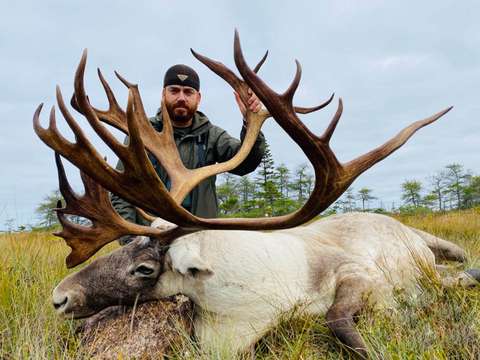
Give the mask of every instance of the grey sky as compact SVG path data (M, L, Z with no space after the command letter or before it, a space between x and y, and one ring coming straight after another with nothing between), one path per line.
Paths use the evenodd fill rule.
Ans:
M164 71L172 64L184 63L197 69L202 81L202 101L200 108L210 119L233 135L239 135L241 118L233 97L231 88L192 56L189 48L233 68L233 28L238 28L246 60L253 66L269 49L269 57L259 74L275 91L284 92L295 75L295 58L303 67L302 79L295 98L295 106L312 106L324 101L335 91L336 99L327 109L301 118L311 130L320 135L335 112L339 96L344 100L344 113L331 144L340 161L346 162L382 144L411 122L422 119L453 105L454 109L439 121L421 130L400 150L361 176L352 186L357 190L366 186L389 207L393 201L399 204L400 184L406 179L423 180L449 163L461 163L478 175L480 160L480 124L478 120L480 93L480 3L476 1L378 1L374 0L320 1L316 0L194 1L101 1L2 1L0 29L0 119L2 127L0 146L0 230L8 218L16 218L15 226L35 223L34 210L43 197L57 186L53 152L35 136L32 126L32 116L39 103L46 103L40 120L46 127L50 109L55 103L55 85L59 85L65 98L69 99L73 90L73 76L84 48L88 49L86 89L95 107L105 108L106 100L96 74L96 67L101 69L122 105L126 103L126 91L113 74L114 69L131 82L139 84L147 115L152 116L159 105ZM306 161L305 157L273 121L269 120L264 128L276 164L285 163L289 168ZM82 192L78 171L69 166L67 170L73 187ZM98 149L114 165L117 159L100 141L94 140ZM65 133L70 134L58 110L57 119ZM72 111L80 124L87 130L86 121Z

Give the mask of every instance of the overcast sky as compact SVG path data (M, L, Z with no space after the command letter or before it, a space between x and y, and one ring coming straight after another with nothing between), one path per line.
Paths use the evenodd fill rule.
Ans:
M58 187L53 152L38 139L32 128L33 113L40 103L45 103L40 122L46 127L50 109L55 103L55 85L59 85L66 99L73 93L73 76L84 49L88 49L86 89L91 101L96 107L105 108L106 100L95 70L101 69L122 105L126 104L127 92L112 73L117 71L128 80L139 85L147 114L152 117L159 106L164 72L171 64L184 63L195 68L201 77L202 102L199 108L216 124L237 136L241 127L241 117L233 97L231 88L191 55L190 48L234 69L233 54L233 29L238 28L245 57L253 67L268 49L269 57L259 74L269 86L282 94L295 75L295 58L302 64L303 76L294 101L297 106L313 106L324 101L335 91L336 98L330 107L301 118L317 135L322 133L335 112L339 96L344 100L344 112L331 144L340 161L346 162L382 144L410 123L427 117L453 105L454 109L440 120L417 133L404 147L362 175L353 185L355 191L367 186L389 208L393 202L400 206L400 184L406 180L418 180L426 183L425 178L452 163L460 163L478 175L480 171L480 2L471 0L414 1L408 0L267 1L159 0L8 1L1 0L0 45L0 120L3 129L0 133L0 230L4 229L7 219L15 219L15 226L35 223L34 210L43 197ZM263 129L276 164L284 163L291 169L307 159L270 118ZM95 146L114 166L117 158L99 141L94 139ZM82 192L78 171L69 166L68 172L72 186ZM57 112L58 127L72 140L61 115ZM87 129L87 122L73 111L81 126Z

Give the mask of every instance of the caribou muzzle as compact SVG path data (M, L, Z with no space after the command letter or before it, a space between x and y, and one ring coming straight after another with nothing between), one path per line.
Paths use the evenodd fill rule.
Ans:
M58 315L62 317L74 319L75 318L81 318L90 316L95 313L95 309L89 309L85 307L85 290L81 284L71 284L70 277L66 277L53 291L52 300L53 305Z

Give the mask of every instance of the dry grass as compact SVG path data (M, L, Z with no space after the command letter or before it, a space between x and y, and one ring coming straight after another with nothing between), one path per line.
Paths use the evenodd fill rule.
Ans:
M0 359L8 360L13 359L77 359L75 333L80 321L64 321L58 318L54 312L50 299L52 291L56 284L71 271L67 270L65 266L65 258L69 252L69 248L50 233L16 233L0 235L0 302ZM103 251L113 250L110 244L110 248Z

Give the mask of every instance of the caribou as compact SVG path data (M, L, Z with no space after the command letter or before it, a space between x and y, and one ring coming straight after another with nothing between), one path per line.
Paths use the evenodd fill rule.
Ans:
M194 326L196 337L203 346L226 346L235 351L242 351L258 340L284 315L298 308L303 313L322 314L335 335L362 360L370 354L354 324L354 316L371 303L394 306L393 290L401 290L406 297L421 291L419 279L429 274L437 277L446 286L473 286L480 278L478 270L463 271L457 277L442 278L436 267L436 260L464 261L464 251L456 245L419 230L410 228L387 216L364 213L355 213L329 216L305 226L300 226L317 216L338 198L360 174L398 149L419 129L433 122L448 112L450 108L410 125L380 147L347 163L340 163L328 144L342 113L343 105L340 98L336 113L322 136L314 135L296 115L319 110L330 103L333 97L319 106L307 108L293 106L293 97L300 81L301 68L298 62L296 76L285 94L277 94L258 77L257 72L267 56L252 70L245 62L238 35L235 30L234 59L241 78L224 65L192 51L194 56L233 87L245 104L251 87L266 107L257 113L247 110L248 130L240 152L227 162L192 170L184 167L175 148L168 113L163 105L164 129L159 133L149 124L137 86L116 74L129 90L126 112L119 106L110 87L99 70L99 75L109 102L109 110L98 110L91 105L84 88L84 77L87 53L83 54L75 76L75 91L71 101L72 107L82 114L102 140L109 146L124 164L123 173L111 167L93 146L68 110L57 86L57 98L59 109L75 135L75 142L67 141L57 129L53 106L48 129L40 125L41 104L34 115L34 129L41 140L55 151L61 193L66 201L65 208L60 203L56 210L63 229L58 233L72 249L66 260L67 267L71 268L87 260L105 245L121 236L129 234L138 236L132 243L96 259L80 270L68 276L54 289L52 300L58 314L67 318L88 317L111 305L130 304L163 298L180 293L189 297L195 306ZM264 121L271 116L301 148L315 168L315 187L302 208L289 215L256 219L231 218L204 219L193 216L179 205L188 192L203 179L236 168L247 155ZM113 192L135 205L153 222L151 227L128 223L116 213L109 201L108 191ZM61 159L65 158L79 168L85 189L85 195L77 195L68 183ZM149 151L168 172L172 185L169 193L155 172L144 149ZM129 135L131 143L124 145L114 137L103 123L110 125ZM67 213L90 219L91 226L80 226L69 221Z

